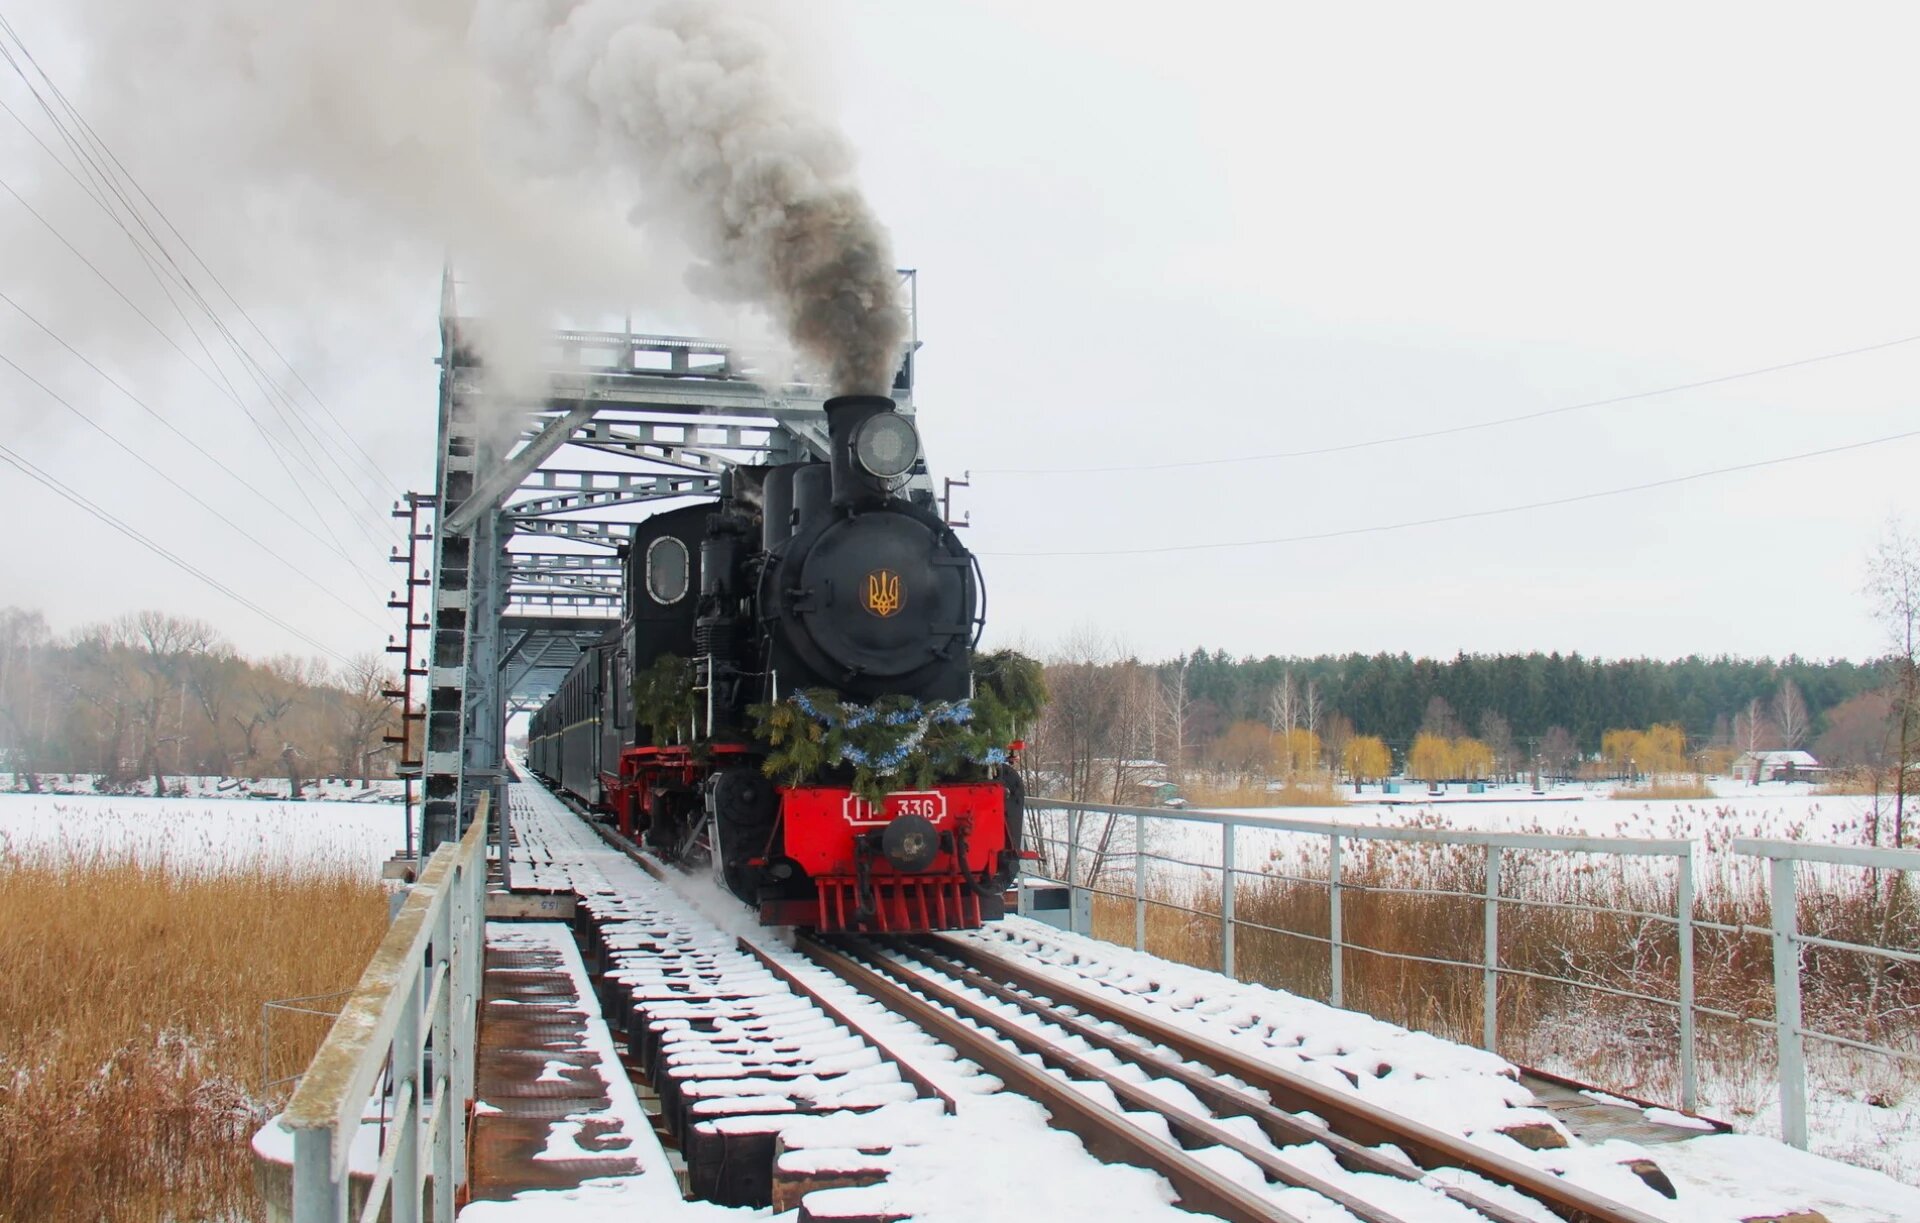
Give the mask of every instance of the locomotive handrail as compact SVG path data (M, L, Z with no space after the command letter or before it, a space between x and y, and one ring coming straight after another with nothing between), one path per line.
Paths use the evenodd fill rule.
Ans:
M490 796L483 792L471 824L458 843L443 844L429 859L311 1063L279 1123L293 1134L292 1206L294 1223L338 1223L348 1217L353 1141L363 1124L378 1123L384 1128L381 1153L358 1220L378 1220L389 1201L393 1223L418 1223L424 1186L432 1181L434 1220L452 1220L456 1190L466 1177L464 1112L473 1094L475 1037L484 941Z

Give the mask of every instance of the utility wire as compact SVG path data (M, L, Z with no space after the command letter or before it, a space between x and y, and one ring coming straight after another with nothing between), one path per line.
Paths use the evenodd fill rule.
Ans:
M218 370L211 373L192 357L169 332L157 322L14 188L4 178L0 178L0 187L73 254L191 367L239 408L252 425L296 492L306 504L315 521L333 542L334 549L345 553L344 545L297 476L277 440Z
M1882 437L1717 468L1620 487L1514 505L1434 516L1420 519L1288 536L1236 541L1214 541L1131 548L980 553L985 556L1008 557L1073 557L1139 555L1242 548L1310 542L1372 534L1499 516L1596 500L1678 485L1694 481L1862 449L1920 436L1920 428Z
M0 28L11 37L45 83L47 90L92 142L77 137L5 45L0 45L0 56L18 75L90 181L83 181L78 173L54 152L10 107L6 108L10 116L28 132L55 163L124 234L214 369L228 397L238 404L239 396L167 282L171 279L206 318L240 361L243 368L281 419L296 446L305 453L305 461L317 468L321 463L299 438L303 429L313 441L320 456L330 463L367 508L377 526L385 526L385 516L342 465L330 446L304 418L297 407L226 325L174 259L164 243L128 195L119 178L101 162L102 155L113 162L128 185L145 199L152 210L203 268L207 265L132 177L40 66L4 17L0 15ZM145 242L129 228L127 222L108 200L109 194L146 236ZM321 404L346 442L359 450L359 445L325 406ZM292 471L287 473L318 518L318 511ZM365 523L356 518L356 522L371 541L378 545L384 542L376 531L369 531ZM235 301L235 306L251 326L265 338L264 332ZM351 517L355 514L345 503L338 490L329 485L329 489ZM377 484L385 478L376 467L372 471ZM271 448L275 441L262 430L264 439ZM156 261L156 256L167 265L163 270Z
M179 230L112 150L77 111L73 111L76 120L146 205L205 273L222 295L305 392L309 400L323 412L339 434L365 461L368 468L382 488L399 485L381 466L377 458L364 448L316 391L227 287L217 274ZM13 33L4 16L0 16L0 25L19 44L18 35ZM38 71L40 67L22 43L21 50ZM67 103L57 86L52 86L57 97Z
M134 449L108 429L91 418L1 352L0 361L132 458L285 567L351 612L377 629L384 626L241 526L223 512Z
M288 511L268 494L216 456L89 358L5 292L0 290L0 299L147 414L255 497L259 502L280 514L286 521L341 558L371 591L378 593L351 556L337 545L324 538L299 516Z
M1306 449L1191 460L1086 467L973 469L976 475L1064 475L1169 470L1321 456L1478 431L1565 414L1648 399L1756 377L1915 343L1920 333L1885 341L1629 394L1586 401L1487 420Z
M365 459L369 470L381 488L396 483L381 470L378 461L366 451L254 319L176 226L44 69L5 16L0 13L0 29L14 43L23 58L30 64L54 97L90 143L114 167L111 174L93 158L88 158L102 177L112 182L115 175L134 191L212 281L227 300L333 424L339 435ZM186 284L191 282L167 253L164 243L155 235L123 191L116 189L115 194ZM64 136L68 135L58 116L54 115L19 65L0 46L0 55L4 55ZM212 310L197 291L194 295L211 316Z
M242 605L319 652L343 664L350 663L347 658L176 555L6 446L0 442L0 458L33 479L191 576Z

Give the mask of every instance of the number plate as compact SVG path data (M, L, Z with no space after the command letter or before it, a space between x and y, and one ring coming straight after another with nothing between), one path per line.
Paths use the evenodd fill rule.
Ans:
M918 816L937 826L945 820L948 814L947 795L938 791L902 792L890 794L885 799L884 814L876 813L872 805L862 798L849 794L845 800L843 811L848 824L857 827L871 827L884 826L895 818L906 815Z

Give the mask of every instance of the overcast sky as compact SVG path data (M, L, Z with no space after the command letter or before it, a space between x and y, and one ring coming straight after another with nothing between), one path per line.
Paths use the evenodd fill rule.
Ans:
M1866 554L1889 516L1910 510L1920 437L1568 504L1461 519L1916 431L1920 342L1511 424L1362 448L1351 445L1565 408L1920 336L1920 165L1911 154L1920 84L1910 65L1920 20L1910 6L951 3L840 0L823 6L804 50L902 264L920 269L920 420L936 476L972 471L968 541L984 557L994 638L1043 648L1090 624L1150 657L1203 645L1237 653L1571 651L1605 655L1871 655L1881 644L1860 591ZM260 494L243 487L0 302L0 349L127 445L129 453L0 365L4 444L312 639L347 654L385 640L386 543L366 506L431 481L441 244L357 236L351 208L316 219L301 194L249 193L188 79L106 86L97 47L112 0L33 0L11 15L18 32L374 463L344 446L309 400L302 407L336 454L302 481L278 465L261 436L295 428L240 386L255 421L189 364L197 342L113 229L13 120L0 113L0 174L171 336L165 340L2 190L0 286ZM312 648L0 463L11 528L0 540L0 602L41 607L60 628L147 605L207 618L250 651ZM21 81L0 67L0 99L30 123L37 115ZM139 462L136 453L234 520L226 524ZM642 315L672 314L666 295L633 303ZM220 102L241 123L245 95Z

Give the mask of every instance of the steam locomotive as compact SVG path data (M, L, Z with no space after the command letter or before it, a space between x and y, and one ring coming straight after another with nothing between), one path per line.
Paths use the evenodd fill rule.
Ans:
M971 759L922 760L913 788L891 789L905 774L886 769L917 740L876 761L851 744L861 728L901 726L908 737L970 718L985 594L977 563L924 493L905 490L921 454L917 430L888 397L864 395L827 400L828 460L733 468L721 478L719 499L658 514L638 524L624 559L624 611L620 624L586 651L530 724L530 770L670 861L691 867L706 863L727 889L754 906L765 924L896 931L969 928L1000 916L1021 855L1022 788L1004 742ZM777 713L790 746L766 729Z

